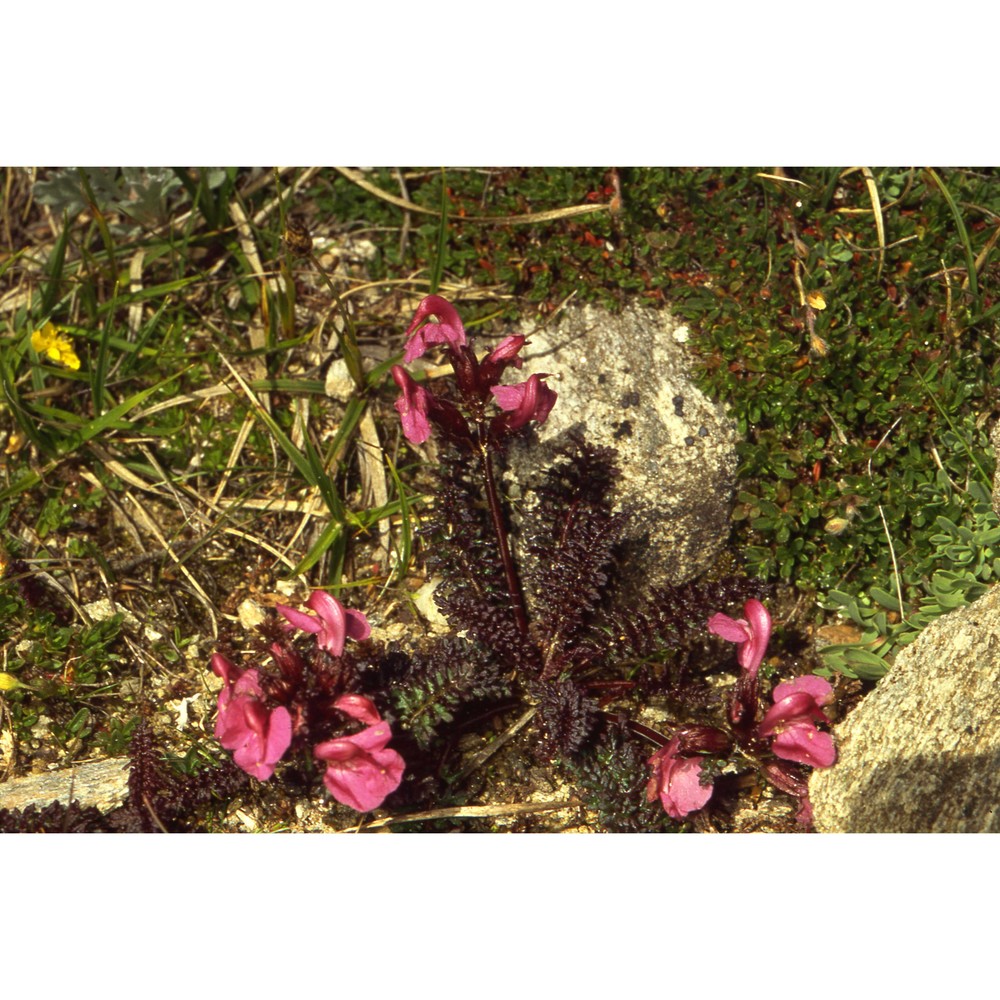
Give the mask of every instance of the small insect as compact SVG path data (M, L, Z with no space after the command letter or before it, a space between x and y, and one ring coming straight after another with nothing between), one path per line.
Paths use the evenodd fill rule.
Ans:
M304 256L310 254L313 247L312 238L307 227L300 219L289 218L286 222L286 227L282 237L287 248L294 254Z

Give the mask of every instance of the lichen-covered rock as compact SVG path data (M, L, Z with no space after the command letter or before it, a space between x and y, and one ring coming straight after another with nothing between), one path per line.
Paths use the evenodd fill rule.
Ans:
M622 473L614 495L615 507L629 512L626 533L632 557L627 566L650 584L678 584L693 578L711 566L728 539L735 470L735 428L722 406L710 402L690 380L686 329L666 311L632 306L617 316L595 306L569 307L553 327L522 326L519 331L529 336L524 371L553 373L547 383L560 397L538 434L541 446L513 448L511 458L518 482L530 482L545 468L573 430L582 430L589 444L615 448Z
M123 757L78 764L59 770L10 779L0 784L0 809L25 809L31 805L42 807L55 801L68 806L71 800L77 802L83 807L95 807L105 811L121 806L126 798L129 773L129 761Z
M835 729L840 759L832 768L813 772L809 787L816 829L822 832L1000 832L1000 588L995 587L970 606L955 610L930 624L912 644L900 652L889 672L848 718Z

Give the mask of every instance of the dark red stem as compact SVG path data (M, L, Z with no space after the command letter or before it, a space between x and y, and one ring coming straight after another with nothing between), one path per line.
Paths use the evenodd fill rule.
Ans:
M504 572L509 597L519 632L525 637L528 632L528 622L526 609L518 578L510 552L507 530L496 486L490 453L485 442L480 442L479 452L486 493Z

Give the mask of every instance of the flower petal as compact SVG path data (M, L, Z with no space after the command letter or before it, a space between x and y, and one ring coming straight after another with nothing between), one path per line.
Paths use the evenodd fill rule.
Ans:
M803 722L790 726L774 738L771 748L775 755L782 758L818 768L831 766L836 760L837 756L833 738L829 733L821 732L813 724Z
M825 679L815 675L803 675L777 685L773 692L773 698L776 703L796 692L805 692L812 696L817 705L829 704L833 698L833 687Z
M649 760L654 772L647 786L647 802L659 797L664 809L671 818L681 819L704 806L712 795L713 783L701 784L702 763L695 758L675 757L680 740L675 737L668 745L655 753Z
M383 721L373 702L366 697L355 694L346 694L334 701L334 707L355 719L368 725L375 725Z
M431 430L428 415L431 399L429 392L414 381L404 369L397 365L392 368L392 376L401 390L401 395L393 404L400 416L404 435L411 443L418 444L422 443L430 437Z
M290 607L279 604L275 605L277 611L289 621L292 626L301 630L311 633L318 633L323 625L314 617Z
M743 668L755 674L764 658L772 629L772 622L771 617L764 605L758 600L751 598L744 604L744 611L747 616L751 637L749 644L742 647L738 655L739 662Z
M211 670L221 678L226 686L232 684L234 679L232 675L237 672L237 668L225 657L218 653L214 653L211 658Z
M735 620L722 613L717 613L710 618L707 624L708 631L728 641L741 644L750 640L751 634L747 621L741 620Z

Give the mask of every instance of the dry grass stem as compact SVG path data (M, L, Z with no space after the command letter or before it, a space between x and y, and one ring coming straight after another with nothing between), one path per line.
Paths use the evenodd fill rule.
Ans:
M381 818L370 823L351 828L341 832L350 833L374 830L401 823L453 818L486 818L513 815L522 815L577 807L581 804L578 800L571 799L557 802L535 803L528 802L482 806L467 806L448 808Z

